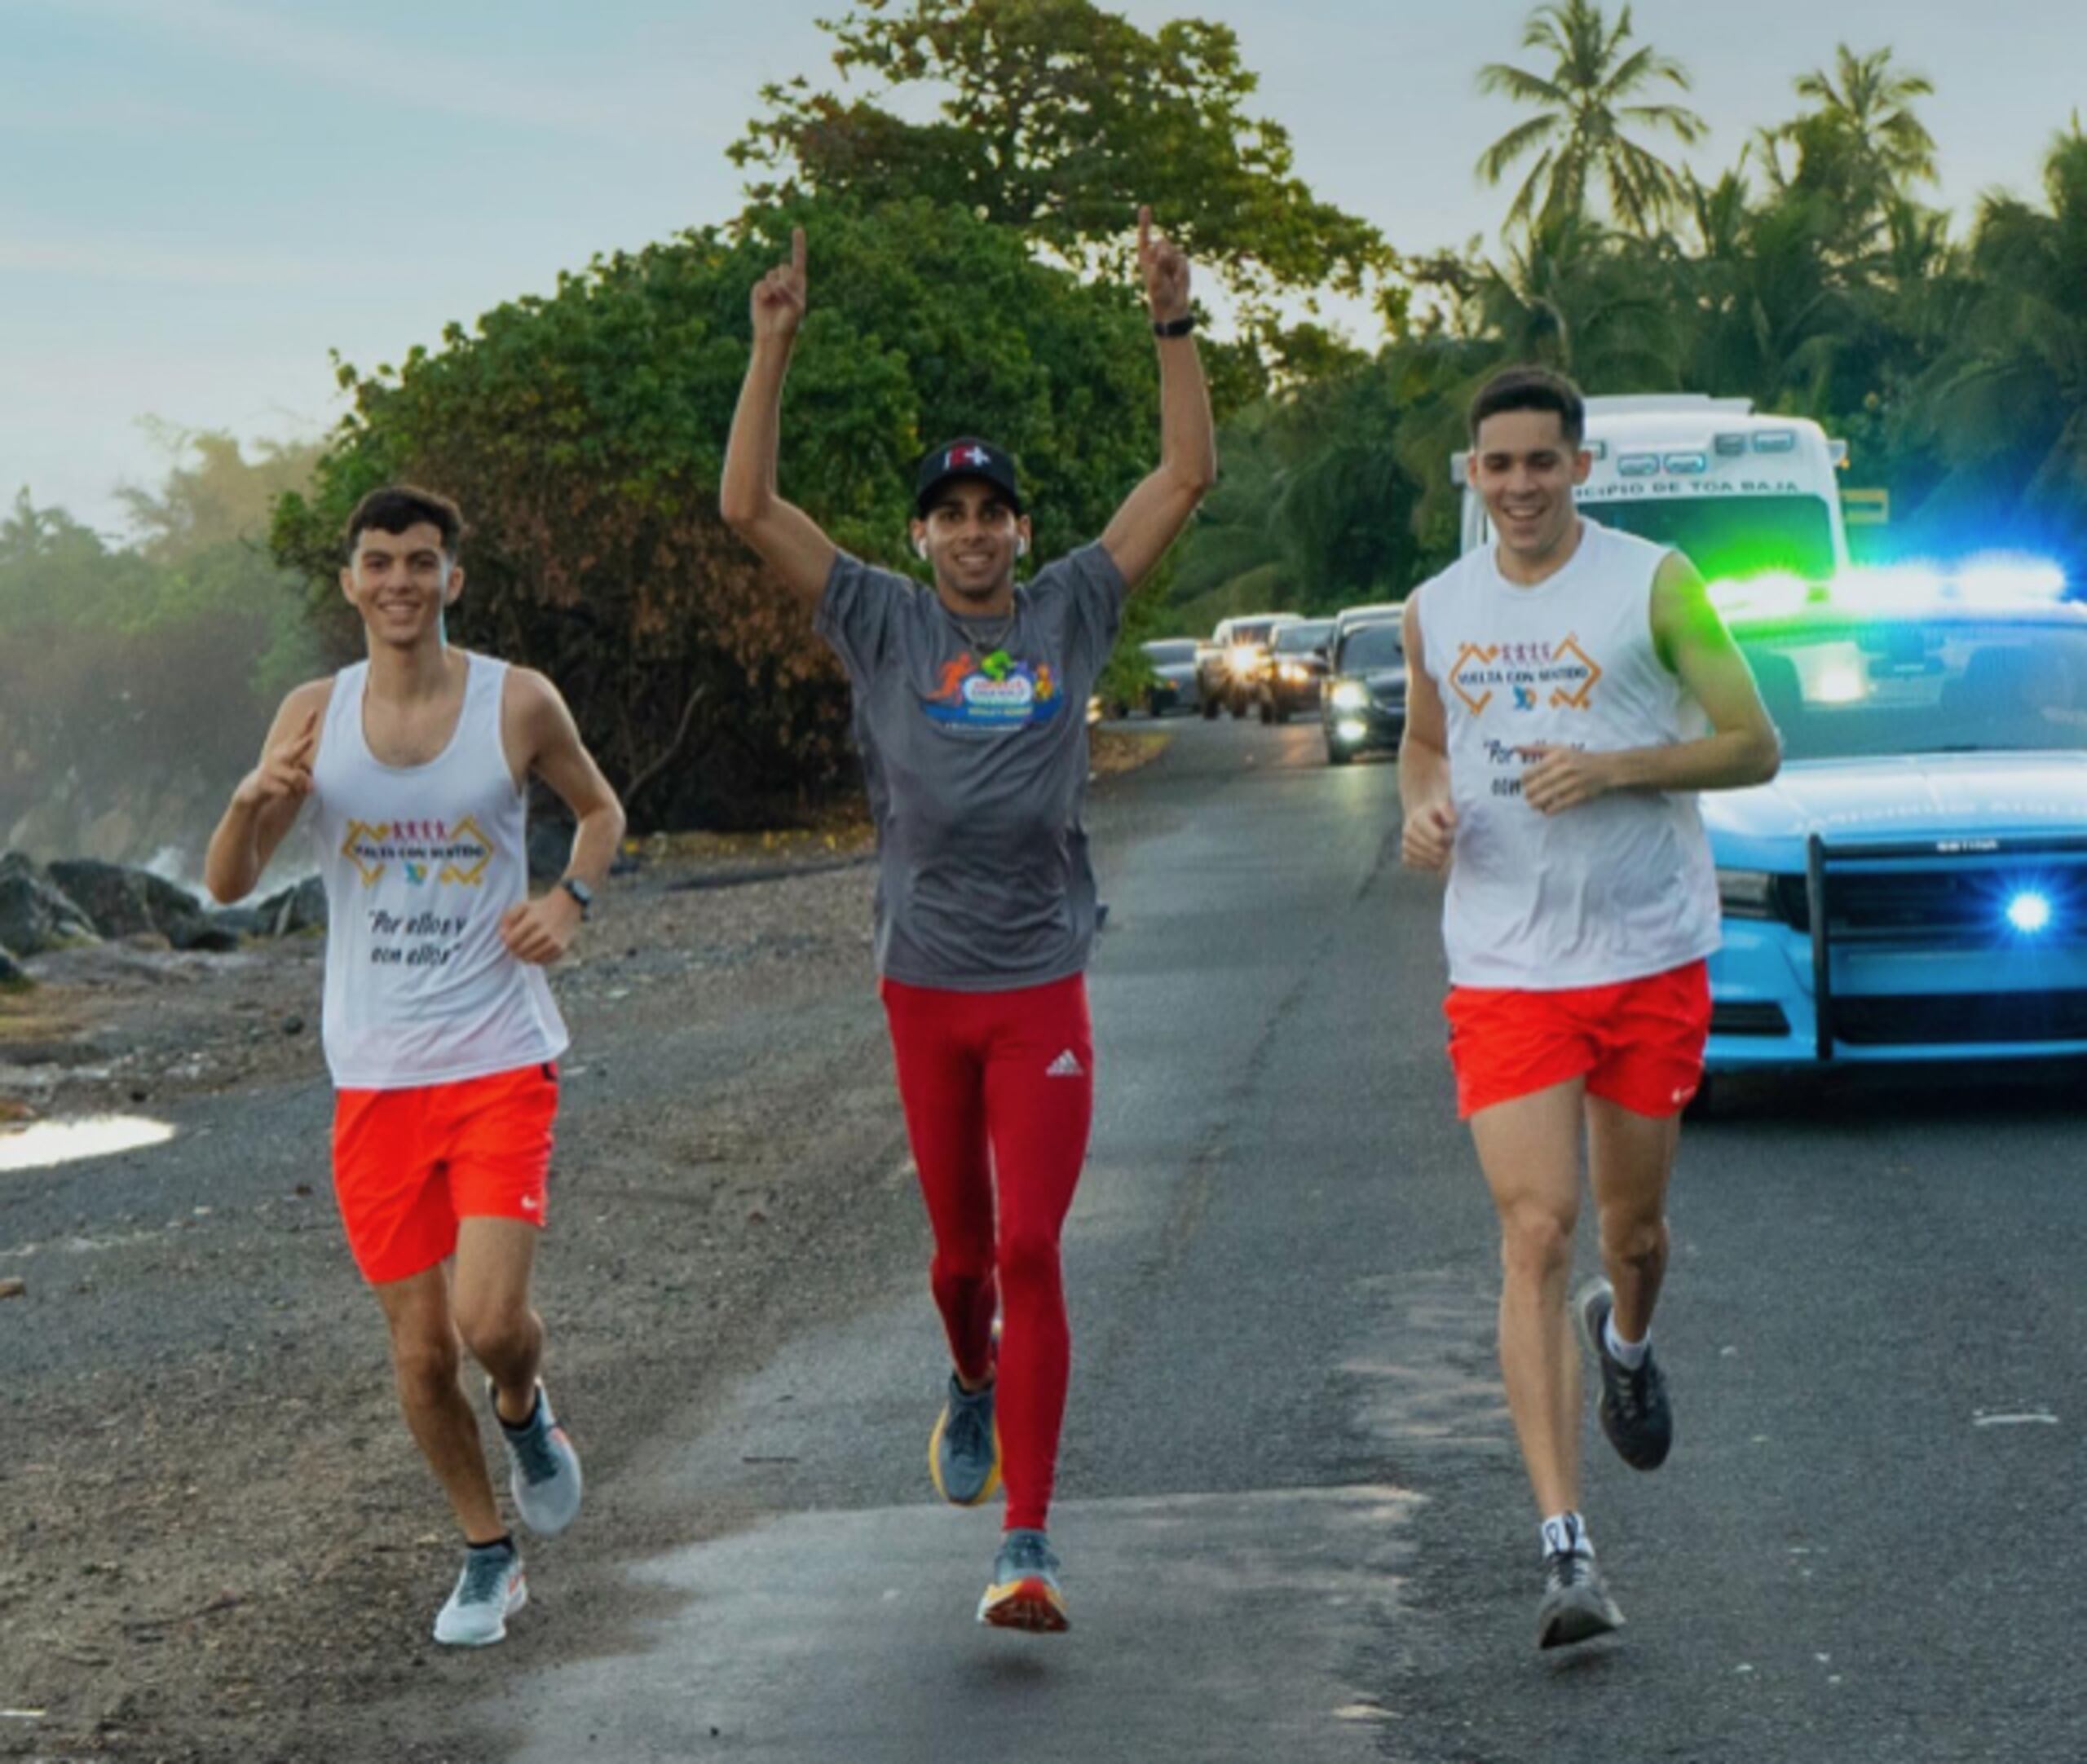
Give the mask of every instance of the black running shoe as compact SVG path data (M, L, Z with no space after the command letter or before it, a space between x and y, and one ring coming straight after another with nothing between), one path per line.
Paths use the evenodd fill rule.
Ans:
M1543 1650L1574 1645L1622 1627L1625 1619L1608 1593L1593 1556L1561 1550L1546 1557L1546 1590L1539 1610L1538 1647Z
M1606 1331L1613 1306L1613 1291L1607 1280L1598 1278L1583 1287L1575 1301L1574 1313L1582 1339L1599 1362L1602 1387L1597 1410L1602 1430L1617 1454L1630 1466L1645 1472L1658 1468L1669 1456L1673 1443L1673 1418L1664 1380L1649 1347L1642 1365L1634 1371L1623 1366L1606 1348Z

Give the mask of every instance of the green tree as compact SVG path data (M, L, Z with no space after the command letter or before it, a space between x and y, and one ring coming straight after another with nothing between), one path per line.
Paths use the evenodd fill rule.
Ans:
M1935 141L1913 109L1916 100L1933 95L1935 86L1925 75L1894 68L1892 51L1886 46L1859 56L1844 42L1838 46L1833 69L1816 69L1798 77L1796 90L1816 106L1811 116L1792 126L1800 141L1807 126L1820 125L1851 143L1860 172L1852 193L1871 210L1880 210L1916 183L1933 182L1938 174Z
M1525 23L1522 46L1551 57L1548 73L1498 63L1487 64L1477 77L1480 91L1506 97L1538 112L1489 146L1477 164L1480 177L1496 186L1531 153L1537 156L1509 210L1510 226L1539 220L1551 225L1586 218L1595 186L1600 185L1614 223L1636 233L1649 233L1674 209L1682 192L1681 174L1631 136L1632 129L1666 133L1688 146L1703 138L1707 127L1697 114L1679 104L1643 101L1641 95L1661 84L1684 91L1691 86L1686 68L1646 44L1631 49L1632 11L1626 4L1612 27L1596 0L1560 0L1537 8Z
M722 824L782 809L846 770L847 692L829 656L719 519L716 497L722 446L745 368L749 288L786 249L792 223L806 227L820 295L806 321L786 405L781 468L786 488L851 552L898 567L914 567L906 534L915 461L928 446L964 431L991 432L1022 459L1043 557L1095 536L1152 460L1157 443L1158 384L1149 331L1129 284L1092 284L1037 262L1016 232L924 201L867 213L846 202L812 201L598 262L547 296L510 302L390 371L341 373L355 404L320 466L315 494L282 503L276 530L279 550L331 599L342 519L364 490L395 477L420 480L458 498L465 513L468 582L455 633L552 673L641 825Z
M767 110L733 151L738 162L769 173L750 192L758 203L807 194L850 196L867 205L916 198L960 205L986 222L1013 228L1073 267L1123 266L1139 203L1149 203L1202 271L1258 308L1279 291L1358 293L1392 267L1392 254L1374 227L1319 200L1296 175L1288 132L1247 108L1259 84L1229 27L1195 19L1173 20L1149 33L1088 0L861 0L844 18L823 23L839 44L833 60L842 76L875 82L873 94L851 99L815 90L802 77L764 90ZM902 94L924 88L938 95L936 121L911 122L891 107Z
M2076 558L2087 559L2087 139L2076 122L2047 157L2043 206L2006 196L1989 196L1982 205L1969 253L1973 276L1948 350L1913 391L1902 418L1904 440L1933 454L1938 467L1923 514L1930 528L1989 544L2033 538L2070 549Z
M0 844L11 831L55 853L73 854L92 828L99 855L141 859L205 830L207 807L246 767L275 697L325 659L306 617L301 582L278 567L255 534L272 495L305 479L297 449L266 448L251 461L229 436L190 434L160 425L170 450L166 479L158 489L127 492L142 536L137 545L115 545L60 509L36 508L24 494L0 526Z
M157 492L129 484L118 489L138 535L135 549L150 561L175 565L221 545L241 545L261 551L267 541L276 501L308 484L322 450L317 443L263 442L249 451L230 434L184 430L161 418L148 417L141 425L168 459L167 478Z

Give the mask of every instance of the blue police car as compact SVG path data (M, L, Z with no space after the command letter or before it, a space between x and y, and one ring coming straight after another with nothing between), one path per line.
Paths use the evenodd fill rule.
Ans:
M1787 576L1713 587L1785 743L1783 770L1769 785L1701 798L1721 889L1725 943L1710 964L1714 1012L1707 1063L1712 1074L1838 1063L2017 1060L2087 1053L2087 608L2065 602L2063 574L2048 567L2001 561L1951 572L1906 568L1846 572L1823 590Z

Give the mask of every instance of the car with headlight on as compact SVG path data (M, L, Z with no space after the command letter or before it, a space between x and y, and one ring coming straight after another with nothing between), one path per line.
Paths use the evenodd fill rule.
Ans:
M1846 572L1822 589L1789 576L1712 587L1785 745L1782 769L1770 784L1701 798L1723 902L1724 944L1710 964L1714 1011L1707 1063L1713 1075L1782 1068L2041 1058L2087 1055L2087 606L2065 602L2062 572L2005 561L1951 571L1903 568Z
M1297 712L1317 709L1327 666L1326 645L1333 633L1334 620L1303 619L1278 627L1273 635L1268 662L1256 690L1261 719L1265 723L1286 723Z
M1328 676L1320 708L1328 763L1346 765L1359 752L1373 750L1396 751L1405 726L1408 678L1399 608L1391 607L1383 615L1350 625L1330 655Z
M1273 634L1279 627L1299 621L1298 614L1265 613L1221 620L1213 633L1211 653L1199 671L1198 685L1202 712L1207 719L1216 717L1220 708L1229 709L1234 717L1242 717L1256 702L1261 677L1266 668Z

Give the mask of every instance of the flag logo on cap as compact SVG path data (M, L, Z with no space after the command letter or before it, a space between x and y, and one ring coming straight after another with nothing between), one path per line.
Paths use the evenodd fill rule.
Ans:
M983 448L974 445L953 447L946 456L946 469L953 470L968 466L986 466L991 464L991 456Z

